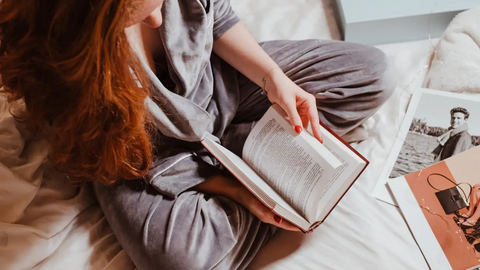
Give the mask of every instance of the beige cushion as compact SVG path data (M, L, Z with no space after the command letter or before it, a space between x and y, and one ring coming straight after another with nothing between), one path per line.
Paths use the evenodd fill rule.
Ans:
M456 16L445 31L440 40L436 48L430 69L425 80L425 87L430 88L454 92L473 92L480 93L480 8L476 8L464 12Z

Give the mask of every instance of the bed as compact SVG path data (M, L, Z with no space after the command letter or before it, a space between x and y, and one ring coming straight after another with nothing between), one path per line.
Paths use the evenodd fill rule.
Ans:
M423 85L437 40L430 40L426 31L425 40L377 46L387 54L398 75L398 85L394 94L382 108L363 125L369 135L368 139L352 145L371 161L370 165L324 223L310 235L281 231L262 249L249 268L258 269L429 269L397 208L376 200L371 194L386 158L393 143L410 96L416 88ZM116 240L90 190L87 186L75 187L68 184L66 178L53 170L46 161L46 142L28 134L23 125L15 122L8 112L9 108L4 99L0 97L0 269L136 269ZM277 39L340 39L331 0L232 0L232 5L243 22L258 41Z

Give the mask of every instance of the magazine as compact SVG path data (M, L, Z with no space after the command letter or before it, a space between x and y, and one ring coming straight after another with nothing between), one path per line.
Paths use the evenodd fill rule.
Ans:
M404 176L389 180L388 184L415 239L431 269L451 269L455 270L480 269L480 163L480 146L474 148L418 171Z
M420 88L413 94L392 149L387 159L372 195L379 200L396 205L386 184L387 180L408 174L422 169L480 144L480 95L452 93L443 91Z

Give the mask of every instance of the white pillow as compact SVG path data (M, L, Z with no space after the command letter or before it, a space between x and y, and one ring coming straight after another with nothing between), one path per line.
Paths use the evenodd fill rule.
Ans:
M454 92L463 92L480 93L480 8L475 8L459 14L453 19L441 38L436 48L436 52L432 61L431 67L427 75L425 82L425 87L430 88Z

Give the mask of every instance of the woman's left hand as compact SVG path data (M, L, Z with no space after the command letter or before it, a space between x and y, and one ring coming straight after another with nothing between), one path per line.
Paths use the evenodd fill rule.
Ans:
M268 76L265 85L265 90L267 93L270 101L279 105L287 114L290 120L292 127L297 133L301 133L302 127L307 128L310 121L314 137L318 139L323 144L323 139L320 133L320 128L318 112L315 97L302 89L286 76L280 68L274 68Z

